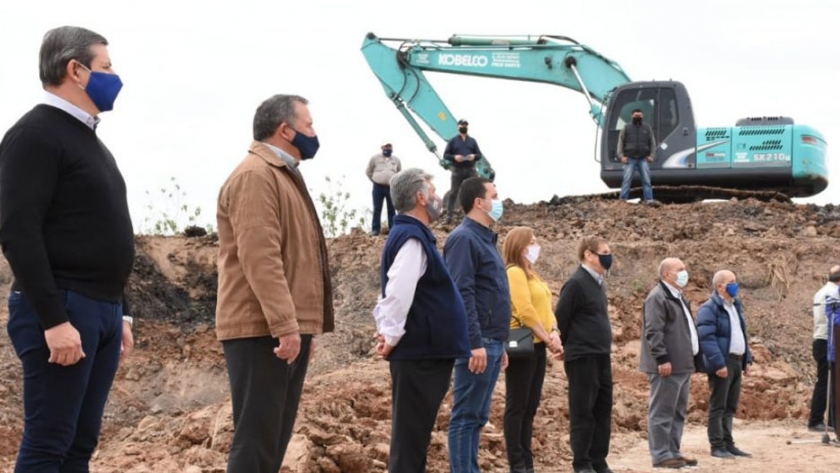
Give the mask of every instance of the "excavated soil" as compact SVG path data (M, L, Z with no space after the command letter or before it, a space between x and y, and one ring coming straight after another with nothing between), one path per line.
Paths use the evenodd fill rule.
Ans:
M720 268L733 269L740 278L756 365L744 385L735 433L740 445L754 449L755 458L731 464L709 460L704 434L708 389L703 375L694 376L685 450L701 458L701 471L835 471L840 467L840 450L815 445L786 445L788 438L820 438L804 432L814 371L811 355L811 295L820 287L840 237L840 208L743 201L650 207L607 200L526 205L506 201L504 223L497 228L501 237L514 225L533 226L543 248L539 268L556 296L563 282L576 267L575 247L580 236L597 233L609 239L617 260L607 282L613 326L615 396L611 461L616 471L649 471L650 463L646 448L647 380L637 369L642 301L656 281L657 262L666 256L682 257L692 275L686 293L695 307L709 297L711 275ZM120 370L107 407L100 446L95 455L92 472L223 472L233 430L223 353L213 331L216 284L217 239L212 235L193 238L138 237L135 270L130 286L136 321L136 350ZM373 310L379 289L379 259L385 240L359 232L329 241L331 268L336 287L337 331L318 338L318 350L307 381L294 437L284 464L284 473L386 472L390 426L390 386L387 364L373 357ZM539 472L569 471L567 384L561 362L551 362L535 427L534 449ZM0 334L0 471L11 472L22 429L22 384L19 364L4 329ZM501 379L495 391L491 420L481 438L481 471L506 472L505 449L501 430L505 387ZM448 472L446 433L452 397L445 398L429 452L429 472ZM0 285L7 294L12 275L4 259L0 263ZM451 228L435 227L440 247ZM3 303L0 320L5 325L8 315Z

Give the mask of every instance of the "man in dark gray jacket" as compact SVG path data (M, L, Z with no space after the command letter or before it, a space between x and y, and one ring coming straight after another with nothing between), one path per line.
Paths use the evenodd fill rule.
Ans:
M699 340L689 304L682 292L689 279L685 264L677 258L665 258L659 265L660 282L650 292L644 303L644 330L642 338L640 370L648 375L650 386L650 396L648 422L648 437L653 466L659 468L678 468L697 465L697 460L683 455L680 450L681 439L686 418L691 375L696 369L695 361L699 359Z

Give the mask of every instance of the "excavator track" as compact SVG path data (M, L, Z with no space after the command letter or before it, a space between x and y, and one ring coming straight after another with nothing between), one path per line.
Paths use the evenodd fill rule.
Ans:
M728 200L735 198L742 200L750 198L765 202L792 203L791 197L781 192L769 190L765 191L747 190L702 186L653 186L654 199L662 203L669 204L689 203L707 200ZM619 200L620 191L613 191L606 193L560 197L556 195L548 202L552 205L559 205L597 200ZM630 199L642 198L642 187L631 188Z

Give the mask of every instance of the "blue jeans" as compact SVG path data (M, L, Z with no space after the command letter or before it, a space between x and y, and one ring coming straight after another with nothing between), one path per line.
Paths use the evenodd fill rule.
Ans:
M65 291L65 305L71 324L79 331L85 356L77 363L66 367L48 362L50 354L41 325L25 295L13 290L8 300L9 310L8 332L15 350L23 365L24 431L15 469L15 473L88 473L90 458L98 442L104 407L118 367L122 341L122 306L118 304L93 300L71 291Z
M379 234L381 230L381 217L383 205L383 199L386 203L387 207L387 216L389 228L390 230L393 226L393 222L395 211L390 193L390 187L374 183L372 192L373 202L372 233Z
M651 200L653 199L649 165L646 159L642 159L628 158L628 162L624 167L624 172L620 195L620 199L625 200L629 199L630 189L635 170L638 169L643 188L643 200Z
M482 374L475 374L469 371L469 357L456 360L454 370L454 380L453 393L454 401L448 433L451 473L480 473L478 462L478 452L481 429L488 422L493 391L501 369L501 361L504 349L501 341L483 338L484 346L487 352L487 368Z

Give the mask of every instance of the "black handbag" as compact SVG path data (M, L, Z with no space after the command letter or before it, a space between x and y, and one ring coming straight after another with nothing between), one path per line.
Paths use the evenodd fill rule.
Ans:
M522 326L522 327L510 329L510 333L505 345L505 349L509 357L512 358L526 357L534 354L534 344L533 340L534 334L532 329Z

